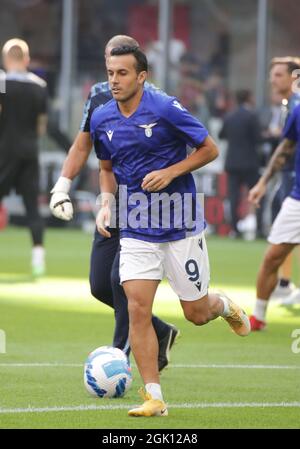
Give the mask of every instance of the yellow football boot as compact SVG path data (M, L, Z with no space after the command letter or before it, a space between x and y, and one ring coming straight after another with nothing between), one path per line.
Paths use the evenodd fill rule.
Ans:
M223 318L229 325L236 334L240 336L246 336L250 333L251 329L250 321L246 313L236 304L230 299L226 296L227 301L228 299L229 311L229 315Z
M147 392L144 392L143 388L139 388L139 393L144 401L144 403L139 407L129 410L128 413L129 416L139 417L142 416L146 417L157 416L168 416L168 411L166 405L163 401L157 399L153 399L151 395Z

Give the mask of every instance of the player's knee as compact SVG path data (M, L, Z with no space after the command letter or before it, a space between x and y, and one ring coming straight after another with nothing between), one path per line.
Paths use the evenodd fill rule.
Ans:
M151 312L149 312L148 308L144 305L142 299L137 296L133 296L129 298L128 299L128 310L130 322L135 325L142 325L147 321L151 320Z
M266 255L265 254L264 263L265 267L266 267L271 271L278 269L283 262L285 258L282 254L271 251L268 251Z

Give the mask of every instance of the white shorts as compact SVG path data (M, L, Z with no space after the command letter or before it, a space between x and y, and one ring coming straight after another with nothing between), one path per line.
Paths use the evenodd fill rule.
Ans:
M204 233L202 233L197 236L171 242L158 243L148 242L131 238L120 238L121 247L120 258L120 277L121 283L130 280L142 279L151 280L162 280L165 274L172 288L181 300L193 301L199 299L207 294L208 286L210 278L210 273L208 256Z
M268 237L268 242L272 244L290 243L291 244L300 244L300 200L296 200L290 197L287 197L282 204L281 208L273 224Z

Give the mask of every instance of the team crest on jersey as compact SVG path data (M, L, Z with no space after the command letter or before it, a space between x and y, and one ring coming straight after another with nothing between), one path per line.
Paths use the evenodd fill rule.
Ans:
M107 131L106 132L106 133L108 137L109 141L111 141L113 136L113 132L115 131L109 130Z
M153 134L152 129L156 124L157 126L157 122L155 123L151 123L147 125L148 124L144 125L137 125L140 127L144 129L145 131L145 133L146 137L150 138L152 135Z

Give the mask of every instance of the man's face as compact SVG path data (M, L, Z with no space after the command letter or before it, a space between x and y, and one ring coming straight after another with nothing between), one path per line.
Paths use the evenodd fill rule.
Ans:
M285 95L287 92L291 90L292 84L294 80L292 76L288 71L287 65L285 64L276 64L271 68L270 73L270 81L271 85L275 92L279 94Z
M142 86L146 78L146 72L144 71L138 74L136 70L136 60L134 56L130 54L126 55L110 56L106 59L106 64L108 76L108 79L112 94L115 100L121 102L125 102L134 96Z

